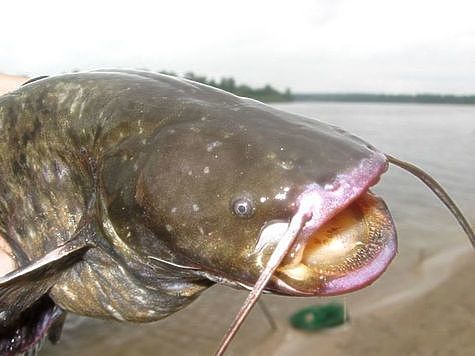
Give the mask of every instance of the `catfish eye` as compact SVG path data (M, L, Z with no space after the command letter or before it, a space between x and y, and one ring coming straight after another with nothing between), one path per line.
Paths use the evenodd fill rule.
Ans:
M248 218L252 217L255 211L254 203L253 203L252 199L251 199L247 197L240 197L238 198L237 198L233 201L232 206L233 213L237 216L241 218Z

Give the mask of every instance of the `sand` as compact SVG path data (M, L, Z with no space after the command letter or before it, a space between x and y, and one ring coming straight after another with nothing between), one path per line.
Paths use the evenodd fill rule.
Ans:
M347 326L317 334L307 334L285 327L253 353L257 355L264 351L268 354L277 355L411 355L475 355L475 300L473 288L475 284L475 259L471 250L458 260L451 276L435 288L429 290L413 299L394 303L383 308L377 308L371 312L353 317Z
M360 355L475 355L475 298L473 294L475 263L473 251L466 241L452 250L431 256L424 256L422 261L413 260L408 254L401 254L392 267L374 285L346 297L330 298L290 298L267 295L263 298L277 321L278 329L272 332L260 308L254 309L231 345L227 355L323 355L327 356ZM212 355L219 341L246 295L244 292L218 286L205 292L199 300L172 316L156 323L140 325L104 321L86 318L70 318L65 328L62 342L59 346L46 345L43 355L85 355L98 354L121 355ZM289 326L288 317L304 306L329 302L333 299L346 302L351 321L344 326L315 333L308 333L295 330Z

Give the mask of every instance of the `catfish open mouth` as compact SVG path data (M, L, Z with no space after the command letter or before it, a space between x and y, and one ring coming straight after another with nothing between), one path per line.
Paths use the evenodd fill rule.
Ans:
M284 287L286 294L301 295L336 295L352 291L368 285L380 276L395 256L397 247L395 227L385 203L370 192L366 192L360 196L352 203L308 236L300 253L287 257L275 273L280 288Z
M298 198L299 209L290 222L272 222L261 230L258 246L270 240L274 242L289 231L292 225L300 225L297 231L296 241L279 266L267 288L275 293L298 296L321 295L338 295L359 289L370 284L381 275L394 257L397 249L396 232L390 213L384 202L369 191L369 187L375 184L387 167L385 160L377 156L369 160L364 160L352 171L337 176L332 183L325 186L312 185Z

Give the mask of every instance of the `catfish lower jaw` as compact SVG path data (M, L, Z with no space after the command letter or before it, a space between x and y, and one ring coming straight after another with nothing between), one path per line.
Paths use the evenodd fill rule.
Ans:
M383 273L395 255L397 247L395 228L389 212L384 202L368 192L361 195L357 199L322 226L311 233L307 238L301 253L297 256L287 259L287 263L280 266L275 275L274 284L270 289L279 293L294 295L336 295L360 289L370 284Z

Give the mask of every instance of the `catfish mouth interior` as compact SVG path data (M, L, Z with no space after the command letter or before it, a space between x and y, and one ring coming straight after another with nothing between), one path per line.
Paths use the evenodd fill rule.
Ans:
M296 241L276 271L267 288L275 293L298 296L321 295L338 295L362 288L370 284L382 274L396 254L397 246L395 226L385 202L369 191L369 187L375 184L386 169L385 163L377 160L372 162L363 162L349 174L341 175L336 185L344 187L337 192L328 192L323 189L313 187L310 192L303 192L299 210L314 216L304 221L298 233ZM259 241L268 240L271 233L274 243L293 222L285 223L281 221L268 224L261 232ZM298 212L291 221L297 218Z
M347 207L309 235L298 253L287 256L276 272L276 276L280 288L284 287L286 294L301 295L336 295L352 291L363 287L373 282L387 267L395 255L396 251L396 232L390 215L385 203L370 192L366 192L360 196Z

